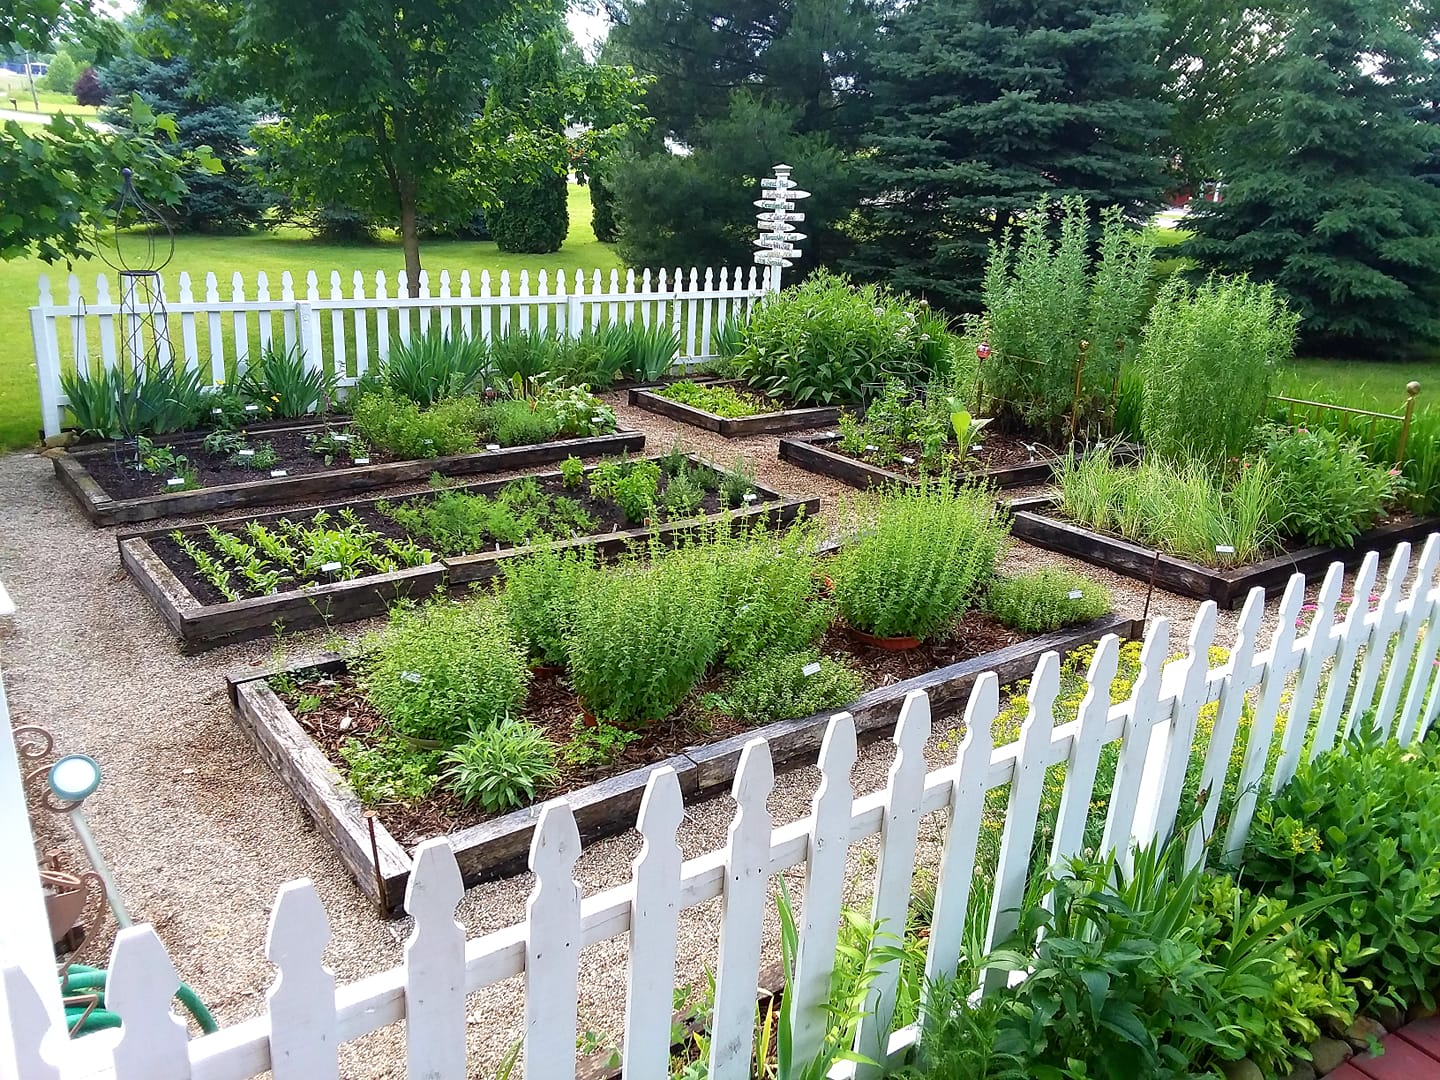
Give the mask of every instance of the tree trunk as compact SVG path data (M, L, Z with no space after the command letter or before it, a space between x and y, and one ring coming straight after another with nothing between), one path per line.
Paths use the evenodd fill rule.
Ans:
M400 208L400 226L409 296L413 298L419 295L420 276L421 270L416 203L416 184L411 178L401 176L397 184Z

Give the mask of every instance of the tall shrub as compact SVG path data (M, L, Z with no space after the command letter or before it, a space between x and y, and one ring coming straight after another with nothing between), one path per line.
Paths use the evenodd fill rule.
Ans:
M503 203L486 216L499 251L544 254L560 250L569 228L567 180L564 174L552 173L505 190Z
M1216 464L1243 452L1263 411L1275 368L1291 356L1298 318L1272 286L1253 283L1246 278L1212 276L1196 289L1175 278L1162 288L1144 331L1139 360L1144 376L1144 402L1140 427L1148 448L1165 457Z
M1023 220L1018 235L1007 233L1002 243L992 244L983 284L990 355L979 372L992 411L1031 431L1055 436L1068 435L1073 413L1079 430L1108 418L1122 360L1132 352L1144 318L1149 261L1149 249L1130 232L1117 207L1101 210L1098 257L1090 259L1092 215L1083 199L1068 198L1058 205L1059 237L1051 234L1056 207L1043 198Z

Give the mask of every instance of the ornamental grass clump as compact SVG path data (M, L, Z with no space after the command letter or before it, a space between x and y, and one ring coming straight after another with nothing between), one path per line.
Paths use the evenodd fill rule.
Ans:
M1082 575L1055 568L1043 569L993 581L987 599L987 608L996 619L1008 628L1027 633L1044 633L1092 621L1109 612L1112 607L1112 596L1104 586Z
M527 659L500 605L486 597L462 604L436 599L421 605L397 606L389 625L377 636L367 657L360 665L360 684L369 701L400 735L451 746L472 731L484 731L506 716L516 714L525 699L529 676Z
M425 408L446 397L459 396L477 388L489 365L486 343L482 339L455 336L436 328L393 346L381 369L380 379L385 386Z
M946 479L934 479L907 490L891 493L883 499L873 524L835 558L832 574L839 613L850 627L880 637L913 637L923 640L941 633L978 601L994 570L1008 531L988 490L957 485Z

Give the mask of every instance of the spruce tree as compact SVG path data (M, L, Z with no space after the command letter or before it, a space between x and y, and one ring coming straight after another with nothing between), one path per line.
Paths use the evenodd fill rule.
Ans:
M1045 194L1082 197L1095 208L1116 204L1134 221L1157 209L1165 187L1164 134L1170 108L1160 99L1164 77L1157 60L1162 42L1162 18L1143 0L1100 0L1080 6L1066 0L931 0L902 8L872 58L866 85L873 97L874 116L863 178L875 196L864 210L860 246L848 267L954 309L975 308L989 244L1001 237L1013 218Z
M1281 288L1300 315L1305 349L1388 356L1440 340L1440 190L1423 178L1436 143L1436 126L1415 120L1416 89L1429 75L1421 38L1410 31L1395 0L1317 0L1291 14L1282 50L1266 71L1253 73L1236 106L1247 122L1234 128L1221 154L1222 201L1198 207L1192 220L1197 236L1183 248L1208 268L1248 272Z

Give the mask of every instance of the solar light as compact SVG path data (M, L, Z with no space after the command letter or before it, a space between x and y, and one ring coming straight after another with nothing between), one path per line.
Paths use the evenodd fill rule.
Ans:
M75 754L62 757L49 769L47 783L57 799L69 805L59 809L68 814L80 842L103 884L108 901L120 927L128 927L133 923L122 901L83 814L82 802L97 789L101 778L100 766L94 759L86 755Z

